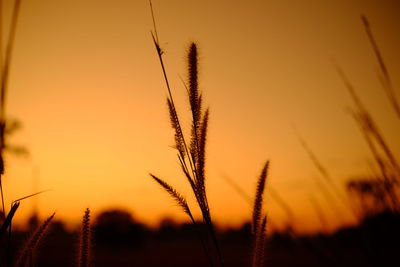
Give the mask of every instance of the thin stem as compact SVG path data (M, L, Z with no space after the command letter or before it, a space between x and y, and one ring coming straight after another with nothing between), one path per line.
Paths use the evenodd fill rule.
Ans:
M4 202L3 188L2 183L2 174L0 174L0 185L1 199L2 203L3 219L7 218L6 217L6 212Z
M204 251L206 255L208 261L210 265L210 266L214 267L214 265L211 256L210 252L206 243L201 234L200 229L197 223L191 213L190 216L190 217L192 221L193 225L195 225L195 228L202 245Z
M219 245L216 235L215 230L210 217L208 219L208 223L207 223L211 236L213 242L217 251L218 260L220 264L220 266L224 267L224 263L221 251Z
M0 104L0 117L3 124L5 121L5 102L8 83L10 66L11 64L11 59L14 46L16 31L19 14L20 7L21 3L21 0L16 0L14 5L12 18L9 36L8 41L6 48L5 60L4 65L2 69L2 74Z
M395 92L393 88L390 76L384 60L382 54L374 37L368 20L366 16L362 15L361 19L364 25L365 30L377 60L382 74L382 79L381 79L383 87L384 90L392 106L395 111L398 118L400 118L400 106L397 100Z
M314 152L310 147L303 137L301 135L299 131L295 128L294 129L295 133L301 145L318 171L324 179L325 181L329 186L331 190L340 201L341 203L345 208L350 207L349 211L350 211L352 215L356 218L357 217L354 210L349 205L349 200L339 189L333 181L332 177L326 168L322 164Z
M4 219L5 217L4 198L2 184L2 178L4 171L4 162L3 153L5 145L5 105L6 95L8 83L12 52L14 47L14 44L19 13L20 8L21 0L16 0L14 5L8 41L7 43L4 61L3 64L3 41L2 20L3 16L2 11L2 1L0 1L0 69L0 133L0 187L2 204L3 214Z
M166 71L162 57L162 51L157 40L155 38L153 34L152 33L153 38L157 51L162 70L169 96L169 98L173 107L175 108L175 106L172 94L169 83L169 81L167 76ZM188 157L189 162L191 170L193 171L194 178L195 176L196 178L195 170L194 172L195 168L191 159L189 155L190 155L183 133L181 125L179 120L177 120L177 126L179 130L182 134L182 138L184 145L185 150ZM184 157L183 160L185 161Z

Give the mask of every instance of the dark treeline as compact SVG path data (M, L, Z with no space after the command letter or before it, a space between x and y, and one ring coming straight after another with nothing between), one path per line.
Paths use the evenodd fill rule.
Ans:
M92 222L91 253L90 258L94 266L208 266L199 238L206 226L200 224L195 226L191 223L178 224L171 219L163 219L157 229L151 228L140 222L136 221L128 211L122 210L107 210L95 217ZM330 235L317 234L304 236L294 234L289 228L288 231L269 233L265 266L400 266L400 257L398 253L400 246L400 215L390 212L381 212L372 216L366 217L359 226L341 229ZM35 255L37 266L77 266L77 252L79 248L79 231L68 231L63 222L55 220L48 231L42 244ZM250 223L245 223L240 228L232 229L218 230L218 237L221 243L222 250L227 266L250 266L251 261L252 239ZM14 231L13 237L12 253L17 254L20 246L29 237L29 231ZM38 221L33 217L30 221L30 226L33 230Z

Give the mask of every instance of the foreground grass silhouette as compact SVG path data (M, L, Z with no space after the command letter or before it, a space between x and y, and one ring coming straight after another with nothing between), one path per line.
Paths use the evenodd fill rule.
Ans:
M188 65L188 76L186 88L188 93L188 100L190 104L191 118L191 134L189 140L184 136L180 120L175 105L165 68L162 56L163 52L159 44L156 32L153 38L164 76L168 92L167 102L171 125L175 133L175 146L181 169L192 190L202 215L202 219L207 229L207 236L199 234L204 250L209 262L210 266L224 266L224 262L213 224L208 201L206 187L205 163L206 161L206 145L209 114L209 109L207 108L203 111L202 95L198 87L198 59L197 46L194 42L190 44L187 57ZM269 163L267 162L264 167L257 186L253 212L253 232L255 239L254 245L253 266L262 266L263 264L266 225L267 221L266 216L263 215L262 204L266 178ZM154 174L149 174L153 179L165 189L189 217L193 224L198 225L185 198L172 186L165 181Z

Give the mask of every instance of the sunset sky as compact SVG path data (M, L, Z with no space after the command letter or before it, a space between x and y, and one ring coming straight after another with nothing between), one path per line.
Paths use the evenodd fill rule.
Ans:
M310 198L315 198L328 221L325 230L353 221L350 212L339 201L333 208L323 197L318 186L321 177L297 139L293 124L342 189L349 178L366 176L370 173L368 162L371 156L355 122L346 110L353 104L333 65L340 65L354 84L358 93L376 119L387 141L400 159L400 123L390 106L377 77L378 66L360 18L360 13L367 16L392 78L395 88L400 98L400 2L396 0L304 0L202 1L152 0L159 38L178 109L186 126L189 121L184 115L189 111L180 77L186 77L185 56L189 42L198 42L200 57L200 87L204 94L204 101L210 108L210 123L207 164L207 186L212 216L220 226L235 226L251 218L251 207L223 178L228 177L250 195L254 194L256 181L265 161L271 160L265 204L272 223L280 227L287 223L286 214L268 192L271 187L288 203L295 213L295 221L291 222L299 232L322 228ZM150 32L153 28L149 3L145 0L23 0L13 56L6 110L8 117L20 120L24 127L9 139L9 143L26 145L30 153L29 158L6 155L6 176L3 180L7 206L12 200L40 190L52 189L38 197L23 201L15 219L22 223L37 204L41 218L57 211L57 218L77 223L87 206L96 214L106 208L117 207L129 209L138 220L156 225L159 218L168 216L186 220L185 215L161 188L147 174L152 172L172 184L195 206L188 183L181 174L173 144L173 132L170 127L166 103L167 92ZM1 20L8 27L13 0L5 0Z

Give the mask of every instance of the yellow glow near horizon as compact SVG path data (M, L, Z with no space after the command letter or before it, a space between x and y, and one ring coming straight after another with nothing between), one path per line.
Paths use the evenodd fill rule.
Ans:
M204 100L211 110L207 165L207 184L212 214L219 225L237 225L250 218L251 208L222 178L229 177L252 197L261 167L267 159L271 160L266 197L266 206L271 220L280 227L287 223L287 217L276 201L268 195L268 186L278 192L295 212L295 228L304 232L322 228L309 199L310 194L317 199L330 222L328 230L353 220L340 202L336 201L336 207L329 206L315 181L320 176L300 145L292 128L294 123L340 187L351 177L369 175L367 160L370 154L354 121L345 111L352 103L331 62L340 64L354 83L361 97L376 118L387 140L399 158L400 144L398 137L400 125L380 87L376 72L376 62L359 17L361 12L367 15L392 77L396 89L400 88L400 37L398 33L400 5L397 1L277 1L175 1L153 1L161 45L165 51L165 60L180 114L188 111L185 93L179 76L185 77L185 52L190 41L197 41L200 49L200 86L204 93ZM194 204L188 184L180 172L175 151L170 147L173 143L173 133L169 125L165 96L166 89L150 33L153 26L148 1L89 1L35 0L22 3L10 79L7 114L22 121L24 128L10 138L10 142L26 144L31 154L28 160L8 155L4 185L7 202L30 193L36 188L53 190L22 203L16 218L21 224L32 210L32 205L37 205L43 217L55 210L59 219L78 222L87 206L96 214L106 207L122 207L131 210L136 218L154 225L164 215L187 219L164 191L149 178L148 172L155 173L172 184ZM4 21L8 20L11 1L5 0ZM335 210L344 214L338 219Z

